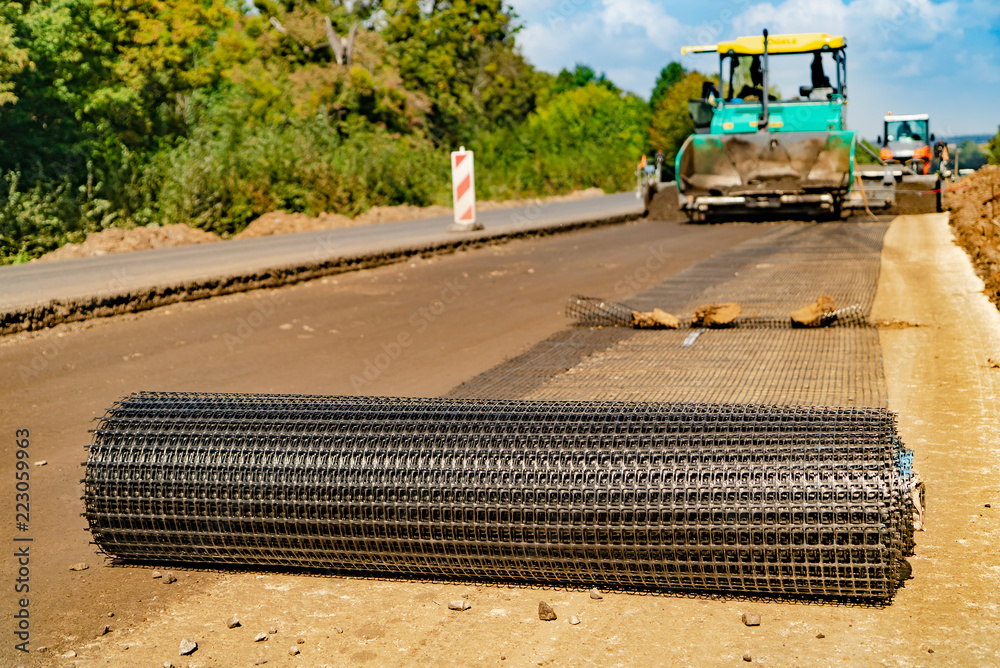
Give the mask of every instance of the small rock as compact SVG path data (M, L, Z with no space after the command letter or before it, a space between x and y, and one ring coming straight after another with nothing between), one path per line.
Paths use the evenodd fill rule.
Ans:
M693 327L719 327L731 325L743 311L737 303L725 303L723 304L709 304L696 309L692 322Z
M590 592L590 598L596 600L602 600L603 596L600 590L595 587Z
M114 617L114 612L108 612L107 615L110 618Z
M226 622L227 628L232 629L241 626L241 623L239 619L236 615L232 615Z
M171 584L177 582L177 578L173 574L168 572L169 573L164 574L162 578L164 584Z
M272 626L270 626L268 632L269 634L273 635L278 633L278 629L276 627Z
M297 644L305 644L305 639L303 638L299 638L296 640Z
M678 329L680 325L679 318L658 308L657 308L650 312L642 312L636 311L632 312L632 327L639 329Z
M254 638L254 642L260 642L268 640L268 636L266 633L262 632L257 634Z
M463 593L461 596L461 597L466 599L469 598L469 594L467 593Z
M927 650L929 654L934 654L934 650L931 648L930 648Z
M153 570L150 576L154 579L158 579L162 578L163 574L159 571L157 570Z
M34 462L34 466L38 466L39 467L48 465L46 460L39 460L41 461Z
M108 625L103 625L99 628L98 637L103 636L111 632L111 627Z
M40 646L34 651L39 652L46 652L48 649L48 647L46 646Z
M262 665L267 663L267 659L265 658L261 658L256 661L255 661L254 665Z
M292 646L289 650L289 655L294 656L300 654L300 649L296 646Z
M343 633L343 629L340 627L334 627L334 631L335 629L336 633L341 634Z
M557 616L552 607L544 601L539 601L538 614L540 620L545 621L552 621L557 619Z
M983 506L986 508L991 508L991 504L988 503Z
M76 652L71 650L72 651L66 652L67 653L61 655L61 658L68 659L77 657L77 653Z
M83 571L88 569L90 565L85 562L81 562L71 565L69 568L70 571Z
M761 620L760 615L755 613L743 613L742 620L745 626L751 627L752 626L760 626Z
M569 622L572 625L579 625L581 621L577 616L574 615L570 617Z
M174 668L174 666L171 662L167 661L165 663L164 661L162 668Z
M197 642L194 639L186 638L180 642L179 651L179 655L182 656L190 655L197 650L198 646Z
M822 639L826 637L825 634L821 633L818 633L816 636L817 639Z
M830 297L825 295L818 298L815 303L801 308L791 313L791 319L793 327L817 327L826 324L830 324L833 319L832 313L836 310L834 300Z
M462 611L470 609L472 607L470 602L463 599L459 599L448 602L448 608L451 610Z
M745 652L742 657L743 661L748 662L752 662L752 657L749 652Z

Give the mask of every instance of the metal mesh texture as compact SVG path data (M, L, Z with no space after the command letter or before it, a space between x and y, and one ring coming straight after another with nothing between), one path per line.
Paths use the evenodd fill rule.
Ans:
M884 223L783 224L631 297L628 304L589 298L571 298L567 311L581 325L558 333L522 354L457 387L449 396L463 398L677 401L798 405L886 407L887 401L877 330L868 322L879 272ZM690 317L699 305L738 302L744 311L732 327L708 330L691 343ZM848 309L826 328L792 328L789 314L823 295L831 296L838 308ZM648 311L658 307L681 318L681 330L632 331L631 310Z
M898 586L902 559L912 548L909 453L898 443L893 414L881 409L817 408L651 403L490 401L143 393L126 398L109 410L95 431L84 480L86 515L97 544L108 555L129 561L296 567L356 573L657 591L734 592L886 601Z

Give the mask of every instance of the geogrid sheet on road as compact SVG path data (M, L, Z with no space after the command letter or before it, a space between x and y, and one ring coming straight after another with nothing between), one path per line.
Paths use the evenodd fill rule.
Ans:
M552 336L521 355L459 386L449 396L465 398L660 401L886 408L887 398L877 330L868 319L878 280L882 240L888 226L881 223L830 223L822 224L785 224L695 266L634 297L627 303L637 310L662 309L687 320L699 305L736 301L744 311L734 327L706 330L692 345L683 346L692 329L646 331L576 326ZM821 294L832 297L837 308L858 307L829 327L792 329L790 312L816 300Z

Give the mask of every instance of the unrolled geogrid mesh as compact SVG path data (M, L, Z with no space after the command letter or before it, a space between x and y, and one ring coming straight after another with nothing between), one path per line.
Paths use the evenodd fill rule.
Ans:
M869 320L878 280L882 240L888 225L880 223L782 224L652 286L623 303L577 297L566 310L578 325L549 337L521 355L461 384L448 395L457 398L676 401L720 403L760 402L769 404L886 407L887 399L877 331ZM699 306L726 302L737 302L743 311L732 327L706 330L691 346L683 345L691 332L691 317ZM790 313L823 295L831 296L838 309L848 309L826 328L792 328ZM681 330L636 331L624 317L624 311L651 311L657 307L681 319ZM668 240L656 253L669 252ZM632 273L626 283L642 276Z
M899 443L892 414L882 409L813 408L655 403L490 401L176 394L137 394L118 402L102 419L90 448L85 484L86 515L96 542L107 555L131 561L267 565L389 575L665 591L716 591L887 600L898 586L901 560L912 547L912 511L905 451Z
M594 327L633 327L633 312L637 310L626 304L598 298L576 295L567 300L566 315L581 326Z

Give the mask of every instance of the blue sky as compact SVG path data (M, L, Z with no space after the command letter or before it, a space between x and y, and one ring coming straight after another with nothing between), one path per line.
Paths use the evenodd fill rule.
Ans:
M714 72L718 63L713 55L680 56L680 47L686 44L708 44L742 35L759 34L766 27L773 33L820 32L845 35L848 39L849 125L871 139L881 132L881 120L885 113L931 113L933 131L941 135L996 134L1000 120L1000 3L996 0L826 0L698 0L681 2L645 0L512 0L524 28L517 38L524 56L543 70L555 72L581 61L606 74L621 87L648 97L660 68L675 59L689 69Z

